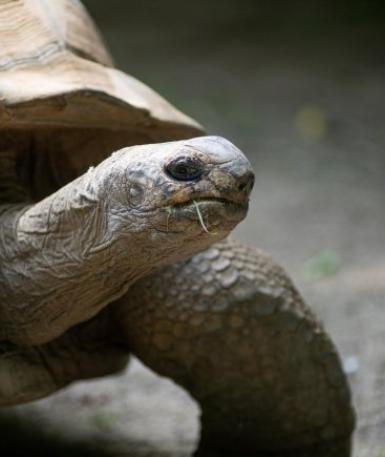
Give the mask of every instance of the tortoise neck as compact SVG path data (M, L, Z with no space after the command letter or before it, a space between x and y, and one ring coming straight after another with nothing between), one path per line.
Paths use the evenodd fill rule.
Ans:
M95 193L90 192L87 173L61 189L49 197L31 206L15 205L0 206L0 295L2 299L0 306L0 320L2 324L0 340L5 339L21 344L39 344L50 340L64 332L70 327L95 315L108 303L122 295L134 281L151 270L151 259L147 258L145 263L138 251L140 234L126 230L121 236L111 232L108 226L108 211Z

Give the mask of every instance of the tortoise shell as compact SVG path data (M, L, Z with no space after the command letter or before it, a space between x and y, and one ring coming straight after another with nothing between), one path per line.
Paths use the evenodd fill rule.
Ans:
M176 135L190 135L201 129L197 123L179 111L148 87L134 78L114 68L112 60L95 25L80 2L73 0L1 0L0 8L0 128L46 125L117 129L129 128L174 130Z
M81 3L75 0L0 0L0 165L13 180L9 187L14 195L12 200L39 199L62 186L105 158L115 150L125 146L159 142L193 137L202 134L202 128L193 120L175 108L153 90L134 78L114 68L112 60L94 23ZM7 201L7 194L0 184L0 200ZM16 194L15 190L17 186L24 188L24 194ZM2 177L5 186L7 181Z

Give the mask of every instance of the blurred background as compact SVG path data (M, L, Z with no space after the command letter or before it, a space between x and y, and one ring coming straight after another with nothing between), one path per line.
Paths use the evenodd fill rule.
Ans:
M174 0L155 1L87 0L85 4L101 29L118 67L145 82L182 110L202 123L210 133L220 134L230 139L243 150L253 163L257 179L248 219L237 230L235 236L267 251L286 268L307 300L322 318L340 350L353 390L354 401L358 411L358 427L355 439L355 457L385 457L385 85L385 3L380 1L232 1L228 0L183 2ZM135 361L128 373L100 381L79 383L48 399L10 410L13 429L23 430L26 424L22 416L29 414L39 429L28 433L40 448L40 455L72 455L189 456L198 435L197 406L170 381L158 378ZM26 446L14 439L13 450ZM91 436L94 444L92 450L88 449ZM57 448L58 435L63 443Z

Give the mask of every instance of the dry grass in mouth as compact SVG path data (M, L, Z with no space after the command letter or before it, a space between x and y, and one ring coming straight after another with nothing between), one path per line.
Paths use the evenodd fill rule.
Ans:
M171 207L167 207L166 210L168 214L167 213L166 228L167 233L169 230L169 221L171 216L173 212L173 209Z
M211 232L210 232L205 224L202 213L201 212L199 208L199 204L194 200L193 201L194 205L197 213L198 219L203 230L207 233L213 233Z
M205 222L201 211L199 207L199 203L195 200L192 200L194 207L196 211L199 223L202 227L203 231L209 234L214 235L216 234L216 232L210 231L207 226ZM171 217L173 214L173 208L171 207L166 207L165 209L167 213L166 228L167 233L169 230L169 221Z

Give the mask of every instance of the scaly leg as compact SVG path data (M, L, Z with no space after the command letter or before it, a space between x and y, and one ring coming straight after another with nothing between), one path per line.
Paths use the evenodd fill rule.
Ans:
M231 455L316 457L346 457L350 455L350 439L354 424L354 414L351 406L349 389L336 349L320 323L301 298L284 271L262 252L244 247L238 243L227 241L216 245L186 262L176 264L139 281L113 306L129 347L142 361L160 374L170 377L187 389L200 404L202 412L202 429L200 450L212 450Z

